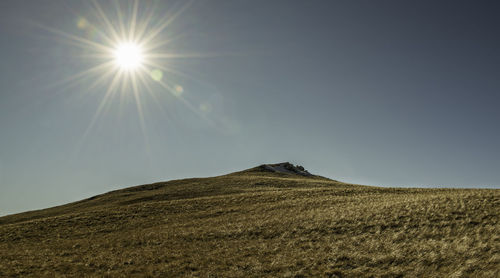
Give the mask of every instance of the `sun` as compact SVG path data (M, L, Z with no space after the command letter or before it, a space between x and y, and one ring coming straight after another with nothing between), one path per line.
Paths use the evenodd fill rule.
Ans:
M77 53L86 66L90 61L93 65L56 82L66 89L84 82L88 82L85 90L89 92L101 92L101 100L90 122L81 139L82 143L90 132L103 113L105 113L118 95L121 109L125 99L129 98L135 103L140 124L146 142L145 108L143 98L152 97L163 111L163 103L159 101L166 95L171 95L170 101L178 100L193 112L206 120L206 114L210 105L205 104L199 107L184 97L185 93L184 88L174 79L178 77L198 82L191 76L180 69L174 68L170 62L176 59L197 58L206 56L199 53L186 54L173 52L176 40L182 36L176 36L170 37L165 31L194 1L188 1L174 9L162 11L161 15L157 15L158 8L162 7L158 1L147 1L130 0L128 1L101 1L107 3L102 5L97 1L89 1L89 13L78 17L76 22L77 33L69 33L59 29L37 24L42 29L56 35L56 38L81 51ZM89 77L96 77L92 82Z
M113 52L114 60L117 66L124 70L129 71L138 70L136 69L140 68L144 61L144 55L143 51L140 46L136 43L130 42L124 42L126 43L121 43L117 45Z

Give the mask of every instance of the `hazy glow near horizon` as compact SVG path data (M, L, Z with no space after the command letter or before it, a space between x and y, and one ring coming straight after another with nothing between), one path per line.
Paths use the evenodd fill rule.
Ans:
M143 51L139 45L135 43L131 42L125 42L127 43L122 43L118 45L113 54L116 64L121 68L125 70L135 70L139 68L142 64L144 60L144 56Z

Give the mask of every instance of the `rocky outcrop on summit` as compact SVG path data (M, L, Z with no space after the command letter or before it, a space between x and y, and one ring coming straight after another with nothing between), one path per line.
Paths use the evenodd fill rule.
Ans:
M271 164L265 164L260 166L261 169L266 170L272 172L290 174L296 174L304 176L314 176L306 170L302 166L298 165L294 165L288 162L283 162L285 163Z

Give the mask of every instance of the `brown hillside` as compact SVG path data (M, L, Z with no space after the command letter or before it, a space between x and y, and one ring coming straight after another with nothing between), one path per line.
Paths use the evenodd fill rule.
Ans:
M347 184L317 176L269 171L268 167L259 167L219 177L186 179L138 186L110 192L77 202L48 209L0 217L0 277L52 277L57 276L80 277L84 276L101 277L183 277L305 277L499 277L500 261L500 191L481 189L412 189L372 187Z

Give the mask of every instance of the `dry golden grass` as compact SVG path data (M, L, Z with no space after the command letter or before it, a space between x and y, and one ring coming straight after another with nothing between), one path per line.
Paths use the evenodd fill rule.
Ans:
M254 169L221 177L179 180L135 187L112 192L63 206L0 218L0 277L81 277L85 276L106 277L276 277L500 277L500 190L434 189L401 189L370 187L347 184L318 177L309 178L260 172Z

